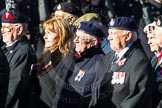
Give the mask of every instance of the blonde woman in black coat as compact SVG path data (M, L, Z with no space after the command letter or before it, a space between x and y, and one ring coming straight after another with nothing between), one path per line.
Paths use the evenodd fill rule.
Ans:
M66 77L68 71L70 71L70 68L73 61L72 54L72 43L73 34L70 29L68 25L65 21L63 21L60 19L56 19L52 18L54 19L48 19L48 20L44 22L43 27L45 33L44 35L45 45L41 58L38 60L36 68L35 67L37 74L36 73L38 84L37 83L33 86L36 88L37 93L39 97L39 100L37 105L32 107L47 108L57 108L57 103L60 96L61 91L64 84L64 81ZM39 83L39 87L38 85Z

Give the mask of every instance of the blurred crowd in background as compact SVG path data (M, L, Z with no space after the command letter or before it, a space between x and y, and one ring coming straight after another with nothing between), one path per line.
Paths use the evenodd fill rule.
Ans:
M58 102L62 102L61 97L62 88L61 87L59 88L60 85L56 86L56 89L54 83L60 80L56 78L62 77L64 82L68 81L67 82L73 86L73 84L79 85L80 88L80 85L78 84L83 82L83 87L81 86L82 88L86 87L88 83L86 82L91 82L91 78L95 81L89 85L93 85L95 87L93 88L95 92L92 91L92 100L90 104L91 105L96 104L95 102L97 102L96 97L98 98L98 95L97 95L99 87L97 88L95 84L93 84L97 82L99 76L100 77L104 79L104 77L100 76L101 75L97 73L93 74L92 70L96 69L95 72L98 72L100 71L98 67L101 66L102 60L104 60L102 56L98 56L100 54L104 56L104 54L108 54L108 53L111 49L110 50L110 45L112 47L113 46L109 44L113 44L115 46L119 43L110 42L111 38L115 37L117 33L120 34L122 33L118 32L113 33L113 30L111 32L111 29L120 29L122 31L124 27L124 29L130 31L125 33L129 36L129 33L132 34L132 41L130 38L130 43L127 47L133 46L134 45L140 47L139 49L141 49L139 52L138 51L132 56L131 57L133 58L126 60L129 61L124 70L128 71L128 70L134 73L129 75L134 77L136 73L134 72L142 73L137 69L142 69L143 75L145 77L147 77L147 74L151 74L148 72L151 71L151 64L147 65L147 62L143 63L145 62L142 61L142 63L138 61L140 57L141 57L145 58L141 60L146 61L145 55L146 53L147 59L147 60L149 62L155 54L153 54L155 53L150 51L150 47L148 43L149 43L147 38L146 33L150 33L153 31L149 30L144 30L147 31L145 34L143 30L145 26L153 22L154 21L157 23L150 27L162 27L162 17L159 18L160 23L158 25L158 22L154 19L156 18L160 15L162 15L162 1L160 0L1 0L0 3L0 11L6 8L6 12L2 11L1 11L0 16L2 15L1 19L2 21L1 22L2 26L0 26L1 27L1 31L0 35L4 36L0 39L0 47L2 47L1 43L3 44L3 41L6 43L6 45L2 51L6 51L7 58L9 62L10 70L10 77L8 81L9 81L9 89L16 89L16 91L13 96L12 100L9 102L7 98L8 106L7 108L13 108L9 106L14 106L14 105L19 98L21 100L19 106L22 106L22 108L28 107L26 104L28 104L30 108L37 108L33 105L39 105L39 108L49 108L45 106L42 106L45 104L39 104L43 101L42 100L37 102L33 101L34 99L38 100L37 97L33 97L36 96L34 95L39 96L41 93L41 98L45 99L47 105L50 104L49 98L50 98L51 102L52 103L55 98L57 98L57 97L57 93L55 97L55 93L54 90L58 91L58 94L61 101ZM11 59L15 62L11 62L10 59L12 54L15 50L8 49L12 46L16 45L15 43L26 41L29 41L25 38L30 37L28 38L32 46L33 50L34 49L33 53L27 46L27 48L20 44L17 48L19 51L21 53L16 55ZM91 16L93 16L92 12L97 14L94 19L92 17L93 21L95 18L99 21L93 22L89 21L85 23L83 22L76 26L74 20L73 22L73 18L79 19L81 15L82 16L86 14L87 13L91 13ZM19 36L18 34L20 30L24 31L27 30L27 36L19 39L19 38L13 41L13 43L9 44L7 46L7 44L8 40L5 40L5 36L11 36L7 34L8 32L13 34ZM21 11L29 17L28 30L27 29L23 30L21 29L22 25L16 25L14 24L24 23L28 23L26 22L21 22L21 15L20 13L13 9L8 9L8 6L14 8ZM65 5L60 5L61 2L70 2L74 3L77 8L74 9L73 6L68 8L68 10L66 10L68 5L64 4ZM84 69L88 69L88 73L89 71L90 73L86 80L81 80L83 76L84 78L85 72L81 70L83 67L87 67ZM131 92L130 88L132 89L130 85L136 85L134 80L129 81L125 84L127 85L128 83L128 87L126 87L126 92L130 90ZM142 104L146 102L147 104L147 97L145 97L142 101L138 102L137 103L136 108L142 108L144 107L139 107L138 104ZM107 72L108 62L110 67L112 65L110 61L106 61L105 64L103 71L104 72ZM75 49L76 54L72 55L70 51L74 47L70 46L74 42L76 44ZM105 48L106 53L101 51L101 49L103 50L102 46L104 41L102 40L106 40L106 44L109 48ZM86 41L89 40L80 36L83 35L88 34L87 37L93 33L94 37L90 37L91 41ZM78 51L80 47L84 46L84 44L91 48L84 50L81 52ZM72 93L70 89L70 92L63 89L64 92L62 94L66 96L67 95L72 96L73 92ZM19 85L15 87L14 86L15 82L13 83L12 84L12 79L17 80L17 76L20 80L21 78L20 82L17 81ZM142 85L146 86L145 82L149 81L153 81L148 78L147 81L144 81L144 83L145 84L140 84L137 79L137 84L141 89L142 87L141 85ZM61 13L64 9L65 13L60 16L56 14L57 10L61 11ZM60 108L67 107L68 103L63 103L65 104L59 104L62 106L59 106ZM124 63L126 59L130 57L128 55L126 52L126 58L123 54L124 59L123 63ZM31 54L23 56L23 53L28 53L26 49L28 49ZM125 79L125 74L122 69L121 71L123 71L115 75L124 74L124 81ZM66 44L61 45L63 44L58 40L60 39L64 40ZM137 86L138 90L134 89L134 93L140 93L140 91ZM65 40L69 38L70 38L69 40L73 39L73 38L70 37L75 36L73 41L73 42ZM141 78L142 79L146 79L141 77L139 73L139 77L137 73L137 76L142 83ZM30 63L25 63L28 65L27 66L20 62L28 62L28 59ZM136 41L137 37L139 39L136 44L133 44L134 41ZM18 64L17 66L18 60L20 60L19 66L20 64L21 68L20 70ZM131 52L134 47L127 52L131 54L133 54ZM29 66L37 66L35 70ZM16 75L19 70L23 71L19 73L21 75ZM75 96L70 98L74 99L77 98L78 94ZM94 55L97 55L97 60L93 58ZM64 15L71 16L65 19ZM58 26L57 23L64 25L65 26ZM112 57L109 57L110 53L109 54L106 59L110 59ZM73 55L74 57L75 65L73 65ZM149 98L149 92L143 94L147 95ZM105 32L101 31L106 27L106 30ZM125 40L120 38L121 39L115 39L120 41ZM38 87L38 81L39 79L40 87ZM18 17L20 17L19 22L17 22ZM21 36L22 34L23 36L26 32L22 32ZM55 72L56 74L58 70L58 76L54 74ZM48 93L49 91L51 95L48 97ZM128 106L131 102L127 101ZM23 24L23 28L28 27L24 25ZM72 75L69 74L69 71L72 72ZM32 78L25 77L29 75ZM79 106L78 103L73 102L78 106ZM15 21L13 25L11 21ZM126 40L124 44L128 44ZM37 56L35 59L35 51ZM57 99L53 102L57 103ZM88 106L89 104L86 103L85 106ZM15 26L14 27L10 26L10 24ZM136 34L135 34L136 29L138 29ZM74 67L74 68L71 68L71 64ZM62 74L62 71L65 71L64 74ZM133 78L128 76L128 79ZM110 83L115 84L116 82L112 82ZM74 107L77 108L84 108L82 107ZM28 17L24 16L26 20ZM14 33L10 31L15 30ZM25 40L21 41L20 40L24 38L24 39ZM143 48L141 48L140 44L141 42L142 47ZM26 60L23 60L24 57L25 58L26 56ZM161 70L161 65L159 65L159 67ZM13 69L10 67L14 67L16 69ZM56 72L54 71L52 69L56 69ZM39 88L38 90L32 88ZM152 89L147 88L148 91ZM133 104L137 102L132 101ZM114 81L118 81L119 80L114 78L116 80ZM109 80L108 83L104 83L109 85ZM52 107L49 105L51 108L55 108L56 107ZM50 18L54 16L54 19ZM59 29L63 29L60 32ZM160 30L157 30L158 34ZM123 38L123 35L119 36ZM101 62L97 62L98 59ZM132 67L138 67L136 68L130 68ZM31 73L35 73L32 76ZM29 84L25 83L29 81ZM123 90L121 89L117 89L121 91ZM124 95L126 94L127 96L127 93L123 93ZM27 96L30 99L26 99ZM84 100L88 99L89 102L89 97ZM26 71L25 72L25 68L27 67ZM122 80L120 83L123 84ZM68 24L63 24L66 22ZM57 41L55 44L55 39ZM160 55L162 58L162 53ZM37 80L32 80L35 78ZM76 92L80 92L78 88L78 91ZM29 100L29 103L27 101L25 100ZM149 106L149 101L147 105ZM123 27L122 29L119 26ZM56 44L58 41L58 47L57 44ZM91 58L90 54L93 57ZM23 57L22 58L22 60L19 58ZM124 64L121 64L121 66L124 65ZM162 71L160 70L160 74L161 73ZM103 76L104 76L105 73L103 73ZM29 85L30 86L25 86L25 85ZM21 91L23 92L21 94L20 90ZM108 97L109 99L109 96L105 97L107 98ZM159 96L160 99L158 101L162 98ZM107 104L106 99L105 103ZM107 29L109 26L110 28L108 29ZM151 29L149 28L147 27L147 29ZM53 35L51 35L51 31ZM45 48L49 48L48 50ZM144 50L144 54L142 54L143 52ZM115 53L112 55L116 55ZM32 55L34 55L33 59ZM86 61L90 60L90 62ZM162 76L162 75L159 77L161 78ZM162 84L161 82L160 80L160 84ZM27 93L31 93L31 94L27 94ZM121 93L121 97L123 96ZM51 42L52 44L50 47ZM142 66L145 65L146 63L146 66ZM34 72L37 71L38 73ZM117 88L118 86L115 85ZM116 100L118 101L117 97ZM3 40L2 42L2 38L3 38ZM89 58L88 59L88 60L85 59ZM26 73L26 74L23 73L27 72ZM78 74L75 73L79 72L78 73ZM5 77L4 80L6 80ZM153 85L149 86L152 87L152 86ZM118 96L119 95L115 96L118 97ZM13 3L14 5L11 4ZM13 5L11 6L8 5ZM61 6L63 7L58 7ZM10 15L11 17L8 16ZM116 20L111 20L114 19ZM83 33L81 32L84 31ZM59 37L58 39L56 38ZM13 38L8 38L11 39ZM61 39L64 38L66 39ZM129 65L132 64L131 66ZM103 87L105 90L104 86ZM142 89L140 90L143 91ZM139 99L134 99L137 100ZM162 99L161 102L162 104ZM101 104L102 106L102 101ZM125 108L127 107L122 107Z
M39 37L40 30L39 29L39 24L49 17L54 10L55 5L61 2L72 2L79 6L79 9L83 12L81 13L77 13L80 14L80 15L91 12L97 13L100 15L102 23L105 24L110 21L110 19L115 17L122 16L126 16L134 18L139 25L139 29L143 28L144 26L145 25L153 21L153 19L162 13L162 7L160 1L156 0L10 0L13 1L16 3L16 8L26 14L31 18L29 25L29 33L31 36L31 41L34 45L35 42L33 41L37 41L37 37ZM0 3L0 10L4 9L5 7L5 0L1 0Z

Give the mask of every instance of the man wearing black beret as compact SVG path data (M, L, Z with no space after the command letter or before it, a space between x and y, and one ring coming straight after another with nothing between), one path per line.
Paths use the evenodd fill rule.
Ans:
M58 4L54 7L54 14L53 12L54 17L59 18L65 19L66 22L67 20L67 24L68 22L70 26L72 26L75 20L82 15L82 12L79 6L76 4L69 2L62 2Z
M104 60L102 74L104 75L101 78L103 77L101 85L101 99L102 105L107 103L110 99L115 106L115 108L152 108L152 84L153 78L152 80L153 75L151 65L143 51L137 40L137 32L136 34L137 27L135 22L132 18L126 17L118 17L116 18L111 20L108 26L109 26L108 35L109 33L108 39L110 43L110 47L114 50L107 54ZM112 91L112 98L109 94L106 98L104 96L102 99L102 95L108 92L111 94ZM112 88L114 89L109 89Z
M92 86L95 85L95 78L97 74L100 70L100 66L101 66L103 60L104 54L101 48L101 42L105 34L98 28L99 24L96 22L86 21L84 21L80 23L80 25L76 31L74 40L75 46L75 57L74 55L75 61L72 73L69 73L69 78L67 79L68 89L66 86L64 90L63 89L62 98L60 103L60 108L66 108L64 107L73 108L88 108L89 105L94 93L93 88ZM64 101L64 99L71 100L69 101Z
M7 96L7 100L6 107L9 108L14 108L18 107L18 103L19 104L19 108L22 104L26 104L25 103L21 103L20 98L23 99L22 96L23 96L26 89L31 87L28 87L28 78L31 64L34 62L34 54L30 51L32 51L31 48L30 43L27 37L25 36L27 31L29 18L25 15L19 11L18 11L15 9L10 8L8 11L5 9L1 11L1 19L2 25L1 29L2 37L3 41L5 44L2 48L6 56L9 63L10 71L9 83L9 87ZM26 99L27 99L27 97L23 98ZM27 100L23 101L26 102L27 102ZM27 106L23 106L23 108L25 107ZM19 99L19 103L18 102Z

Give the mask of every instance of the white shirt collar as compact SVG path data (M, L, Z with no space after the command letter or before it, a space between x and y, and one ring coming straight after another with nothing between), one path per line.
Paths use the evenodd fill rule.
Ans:
M118 58L117 63L123 56L132 45L134 43L130 43L129 45L118 53L119 59Z
M8 47L12 46L15 42L16 44L17 40L13 41L12 43L8 44L6 44L6 47Z

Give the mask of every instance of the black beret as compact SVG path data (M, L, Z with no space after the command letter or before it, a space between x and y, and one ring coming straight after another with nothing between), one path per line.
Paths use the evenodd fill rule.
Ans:
M110 29L111 28L119 29L123 30L136 31L138 28L136 23L135 20L129 17L118 17L114 19L111 19L111 20L108 25Z
M84 22L80 22L80 25L78 29L80 31L82 31L90 35L97 37L97 38L101 38L105 37L105 34L101 31L101 27L99 23L98 22L90 21L82 21Z
M0 14L1 18L1 22L4 23L28 23L29 21L29 17L24 14L21 12L13 8L10 8L8 12L6 9L1 10Z
M62 2L58 4L54 7L54 11L61 11L69 13L73 15L79 16L78 17L82 15L82 11L80 10L79 6L73 3L69 2Z

